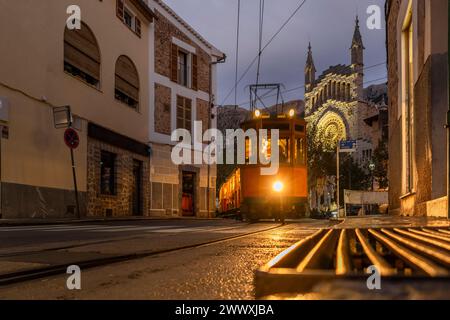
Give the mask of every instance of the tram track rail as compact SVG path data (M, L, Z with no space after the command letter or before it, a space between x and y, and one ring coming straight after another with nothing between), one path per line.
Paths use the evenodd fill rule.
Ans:
M169 253L208 246L235 240L278 229L285 225L281 224L275 226L245 233L186 245L166 249L154 250L146 250L134 253L105 256L98 258L75 261L68 263L58 264L18 271L0 274L0 287L26 282L27 281L41 279L66 273L68 265L77 265L83 270L110 265L116 263L131 261L159 255ZM0 258L14 257L20 254L30 254L35 255L40 253L57 252L61 250L75 248L94 244L96 243L86 243L88 244L72 245L55 248L49 248L42 251L34 251L22 253L14 253L10 255L3 255ZM98 241L98 244L105 243L108 241Z

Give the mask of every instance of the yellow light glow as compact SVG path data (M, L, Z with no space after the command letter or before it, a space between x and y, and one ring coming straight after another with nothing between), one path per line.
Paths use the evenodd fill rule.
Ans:
M295 115L295 110L294 109L290 109L288 115L289 113L289 117L294 117Z
M258 118L261 116L261 111L257 109L256 109L254 113L255 117Z
M273 185L273 190L276 192L280 192L283 190L283 186L284 187L282 182L278 181L276 181Z

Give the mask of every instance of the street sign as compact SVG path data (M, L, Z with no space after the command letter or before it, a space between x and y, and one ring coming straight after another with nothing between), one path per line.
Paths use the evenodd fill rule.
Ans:
M65 130L64 135L64 140L67 146L71 149L75 149L79 146L80 140L77 132L72 128L69 128Z
M355 140L347 140L345 141L340 141L339 144L339 151L342 152L356 152L356 147L357 141Z

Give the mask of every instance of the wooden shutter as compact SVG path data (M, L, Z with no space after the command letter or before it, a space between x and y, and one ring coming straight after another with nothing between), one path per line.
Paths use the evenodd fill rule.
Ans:
M141 37L141 22L136 16L135 18L135 31L138 36Z
M194 90L198 90L198 60L197 55L193 54L192 55L192 89Z
M191 117L192 109L192 102L190 99L184 98L184 107L185 115L184 113L185 121L185 129L191 132L192 120L192 115Z
M178 83L178 48L176 45L172 43L171 52L171 80Z
M123 21L124 13L124 4L123 0L117 0L116 7L116 13L119 18Z
M136 101L139 101L139 79L137 71L133 63L130 59L125 56L120 56L116 62L115 81L115 88L128 96L132 98Z
M97 80L100 80L100 52L94 36L88 27L83 22L81 30L73 30L65 29L64 40L64 61L86 73Z

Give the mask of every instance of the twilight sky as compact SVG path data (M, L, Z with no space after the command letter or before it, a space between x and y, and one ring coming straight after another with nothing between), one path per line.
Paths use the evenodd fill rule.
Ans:
M365 47L365 67L372 66L386 61L385 39L384 0L307 0L303 7L262 54L260 83L282 83L287 90L304 85L304 70L308 41L311 41L314 59L318 75L331 65L350 63L350 48L355 22L355 14L359 14L362 37ZM211 43L227 55L227 63L218 66L218 93L217 104L234 104L234 91L225 102L225 96L234 88L236 51L237 0L163 0ZM259 0L241 0L241 18L239 64L239 78L258 53ZM265 9L263 39L263 46L281 26L302 1L299 0L265 0ZM245 78L239 84L237 90L237 104L248 108L249 93L247 86L256 82L256 62ZM382 22L382 30L369 30L365 24L369 15L365 12L369 5L377 5L381 8ZM365 86L386 81L386 65L381 65L365 70ZM303 99L304 88L283 94L285 101L296 99ZM269 104L274 102L269 99L264 103Z

